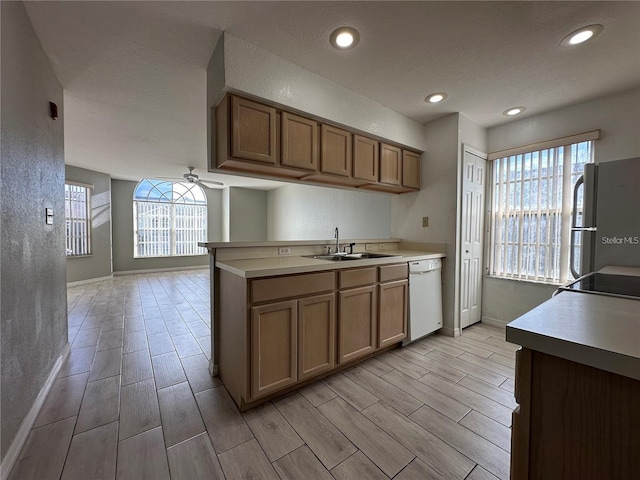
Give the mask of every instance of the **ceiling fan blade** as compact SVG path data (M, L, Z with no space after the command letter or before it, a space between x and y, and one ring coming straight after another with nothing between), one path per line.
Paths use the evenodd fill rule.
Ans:
M207 188L214 188L205 184L208 184L207 183L212 185L219 186L224 186L224 183L216 181L206 180L200 179L195 182Z
M172 177L168 177L158 176L160 177L155 177L156 179L163 180L169 180L183 182L186 180L184 178Z

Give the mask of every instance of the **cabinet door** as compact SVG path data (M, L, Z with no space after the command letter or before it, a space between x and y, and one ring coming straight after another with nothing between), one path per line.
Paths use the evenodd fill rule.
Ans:
M321 128L321 154L320 169L321 173L325 173L349 177L351 175L352 165L352 134L345 130L339 129L322 123Z
M343 363L366 355L376 350L376 330L377 320L376 297L376 285L359 288L339 292L338 363Z
M354 135L353 140L353 177L356 178L373 182L378 182L379 156L379 142L369 138L358 135Z
M296 382L297 376L297 301L289 301L251 308L251 397L255 399Z
M298 300L298 380L302 380L313 376L317 374L334 368L335 362L335 296L333 293Z
M318 125L316 121L306 118L291 114L287 112L282 112L281 117L282 127L281 164L285 166L312 171L316 171L318 160Z
M232 105L231 120L232 129L231 138L231 156L275 165L276 161L276 112L275 108L245 99L233 96L231 100Z
M401 182L402 152L400 148L382 143L380 145L380 182L386 184L399 186Z
M400 281L385 283L379 285L379 309L378 324L379 328L378 339L379 337L378 346L381 348L403 340L407 335L407 306L408 280L402 280Z
M402 163L402 186L419 189L420 187L420 155L414 152L403 150L402 152L403 156Z

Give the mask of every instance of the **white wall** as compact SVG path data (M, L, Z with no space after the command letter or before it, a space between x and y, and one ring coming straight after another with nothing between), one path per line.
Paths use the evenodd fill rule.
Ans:
M608 161L640 156L640 87L631 90L593 100L576 105L505 124L488 130L488 147L491 152L597 129L601 129L601 139L595 143L595 162ZM483 319L498 323L508 323L527 311L535 307L551 296L556 287L523 281L505 280L485 276L483 287Z
M453 334L454 330L455 268L457 198L457 180L459 147L458 136L459 114L453 114L425 125L424 130L424 139L427 146L421 160L421 188L419 192L400 195L392 198L391 207L391 236L410 241L446 244L447 257L444 263L443 278L443 327L447 334ZM429 227L422 227L422 216L429 216Z
M390 238L391 195L348 190L292 184L268 192L268 240L320 240L333 238L335 227L339 228L340 238L347 239Z
M267 211L268 195L267 191L250 189L235 187L229 187L225 193L227 200L222 206L228 208L228 214L224 217L228 218L228 224L227 228L228 236L228 241L267 241Z
M595 149L595 162L615 160L640 156L640 87L630 90L557 110L511 122L488 130L488 146L491 153L509 148L599 129L601 130L601 138L597 141Z
M219 51L216 47L208 73L209 97L216 97L217 85L224 78L225 88L238 90L305 112L412 147L423 150L424 146L422 125L330 80L315 74L243 40L225 33L223 42L224 48L224 76L212 70L221 68L218 57Z

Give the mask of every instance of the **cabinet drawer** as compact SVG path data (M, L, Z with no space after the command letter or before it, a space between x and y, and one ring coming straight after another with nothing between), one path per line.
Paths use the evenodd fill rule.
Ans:
M251 281L250 292L250 299L251 303L257 303L275 300L309 295L331 291L335 289L335 272L324 272L320 273L275 277Z
M373 284L377 282L377 275L376 266L371 268L367 268L339 271L339 288L342 289L355 287Z
M380 271L379 280L381 282L406 279L408 278L408 266L407 262L402 264L392 265L378 267Z

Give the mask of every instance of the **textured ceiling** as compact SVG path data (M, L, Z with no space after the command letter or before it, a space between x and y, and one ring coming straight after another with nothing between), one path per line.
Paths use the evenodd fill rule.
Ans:
M266 2L147 2L26 2L27 11L66 93L65 108L66 155L68 163L109 173L118 178L134 179L154 175L180 175L188 163L203 171L206 165L206 66L221 31L225 31L355 91L418 122L425 123L452 112L460 112L481 126L490 127L510 120L501 113L513 105L527 106L524 116L539 113L640 85L640 2ZM360 30L360 44L355 50L337 52L326 41L334 29L347 24ZM576 28L595 23L603 24L604 30L593 42L570 48L559 47L561 39ZM450 97L440 105L425 105L424 96L437 91L447 91ZM246 182L206 173L203 178L220 179L231 185ZM277 185L264 182L265 189Z

